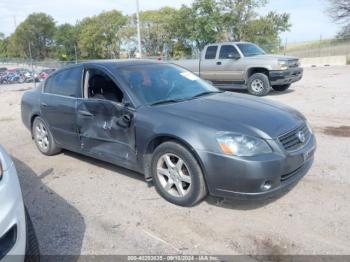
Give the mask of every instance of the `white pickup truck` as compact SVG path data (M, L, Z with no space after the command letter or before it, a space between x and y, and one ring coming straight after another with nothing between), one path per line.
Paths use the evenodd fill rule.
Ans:
M261 96L267 95L272 88L276 91L284 91L288 89L292 83L300 80L303 75L303 70L300 66L299 59L294 57L267 54L259 47L253 43L245 42L227 42L223 43L218 43L207 45L202 52L200 60L176 60L170 62L183 67L193 72L214 85L221 89L226 89L246 88L252 95Z

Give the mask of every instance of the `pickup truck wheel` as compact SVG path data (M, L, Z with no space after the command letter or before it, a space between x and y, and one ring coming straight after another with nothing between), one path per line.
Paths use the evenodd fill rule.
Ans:
M33 123L32 132L37 147L42 154L50 156L58 153L62 150L58 147L57 147L50 130L48 126L44 120L40 117L36 117Z
M198 203L207 195L207 191L202 171L195 157L183 146L175 142L165 142L156 148L152 158L151 166L153 179L156 188L159 194L168 201L179 206L193 206Z
M250 94L257 96L263 96L267 95L270 91L271 88L270 83L268 78L265 74L261 73L254 73L248 80L248 82L247 87Z
M288 89L291 85L292 84L289 84L285 85L280 85L272 86L272 88L276 91L280 91L278 92L283 91L284 91Z

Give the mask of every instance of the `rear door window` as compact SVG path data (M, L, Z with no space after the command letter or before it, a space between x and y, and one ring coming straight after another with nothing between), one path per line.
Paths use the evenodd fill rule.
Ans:
M233 57L239 56L239 54L236 48L232 45L222 45L220 49L219 58L220 59L229 59Z
M216 58L216 54L217 52L218 46L209 46L206 51L205 58L206 59L214 59Z
M82 97L81 85L82 71L82 67L77 67L62 71L48 78L46 82L45 88L45 92L48 93L65 96L78 98Z

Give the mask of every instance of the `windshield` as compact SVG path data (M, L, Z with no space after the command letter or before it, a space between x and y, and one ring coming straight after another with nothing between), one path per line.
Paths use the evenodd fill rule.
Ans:
M135 95L136 95L143 104L150 105L170 102L175 102L193 99L202 95L207 95L213 93L220 92L216 88L204 81L194 74L177 66L169 64L150 64L146 65L129 66L122 68L118 71L121 76Z
M249 57L258 55L262 55L265 54L265 51L256 45L255 44L247 43L239 43L241 44L237 44L237 45L245 57Z

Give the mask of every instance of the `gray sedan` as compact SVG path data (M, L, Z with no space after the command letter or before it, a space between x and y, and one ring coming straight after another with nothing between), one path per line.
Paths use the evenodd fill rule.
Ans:
M25 125L30 131L39 151L47 155L57 154L63 148L116 164L143 174L146 180L152 180L159 194L172 203L184 206L193 206L208 194L223 197L254 198L264 198L290 188L305 175L312 165L316 146L315 138L304 116L292 108L266 100L245 95L220 91L186 70L174 65L159 62L143 60L128 61L102 61L79 64L56 71L39 88L26 92L22 99L22 118Z

